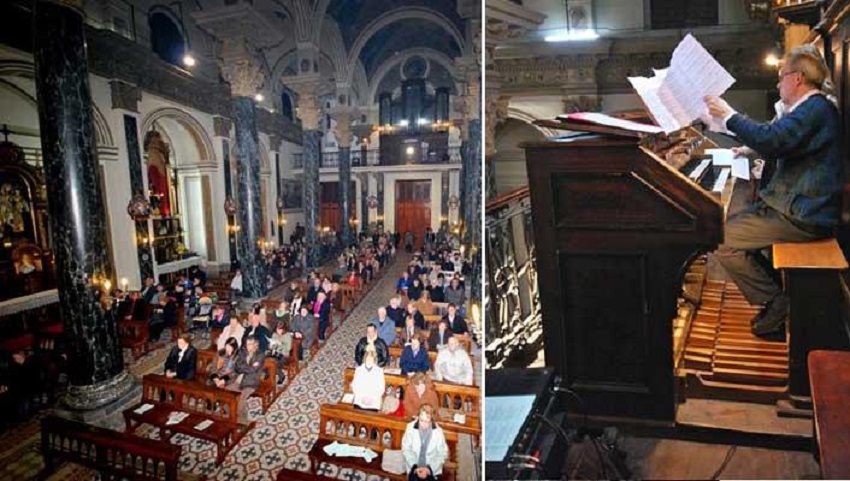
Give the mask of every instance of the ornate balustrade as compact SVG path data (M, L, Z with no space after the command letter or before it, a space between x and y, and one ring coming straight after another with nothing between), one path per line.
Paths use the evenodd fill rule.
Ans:
M542 321L538 291L535 242L533 236L531 209L528 187L524 187L495 198L486 205L486 274L484 294L485 315L488 343L485 350L487 368L494 368L528 364L529 357L533 359L542 346Z

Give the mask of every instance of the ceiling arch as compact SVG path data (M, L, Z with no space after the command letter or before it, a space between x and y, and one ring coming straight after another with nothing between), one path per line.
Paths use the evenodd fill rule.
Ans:
M380 30L396 22L411 19L426 21L435 24L448 33L457 45L462 56L468 52L461 32L447 17L436 11L427 8L406 6L392 10L372 20L355 40L349 52L346 70L346 81L351 81L350 77L367 42Z
M382 79L396 67L412 56L417 55L439 64L449 71L453 79L457 79L457 72L453 60L443 53L434 49L426 48L416 48L406 50L399 55L392 57L381 64L375 72L369 85L369 95L366 100L370 102L375 102L377 91ZM460 87L455 80L455 87L460 91Z

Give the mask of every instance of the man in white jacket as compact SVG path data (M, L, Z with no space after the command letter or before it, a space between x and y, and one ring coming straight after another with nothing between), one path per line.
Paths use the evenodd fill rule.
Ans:
M433 420L433 407L427 403L420 407L417 419L408 424L402 439L402 451L405 461L405 466L409 473L418 470L425 470L429 467L435 476L441 475L444 464L448 457L448 448L443 431Z

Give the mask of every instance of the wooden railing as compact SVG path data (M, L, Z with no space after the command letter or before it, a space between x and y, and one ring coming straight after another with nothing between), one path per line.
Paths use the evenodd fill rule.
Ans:
M527 365L529 356L536 355L542 344L542 323L537 281L536 252L533 234L530 199L528 187L523 187L492 199L486 206L486 275L484 293L485 314L488 343L485 350L487 368L495 368L513 365Z

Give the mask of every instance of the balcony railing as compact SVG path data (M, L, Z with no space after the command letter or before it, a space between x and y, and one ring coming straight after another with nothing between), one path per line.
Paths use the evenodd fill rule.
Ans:
M445 149L434 149L418 157L381 158L380 151L376 149L366 150L351 150L351 156L352 167L377 166L420 165L455 163L461 163L460 148L453 147ZM339 164L339 151L326 151L322 153L320 168L337 168ZM293 169L303 169L303 154L294 154Z
M542 347L542 322L537 279L535 242L534 242L529 192L527 186L498 197L487 204L486 213L486 275L484 292L486 336L488 343L485 350L487 368L527 365L534 359Z

